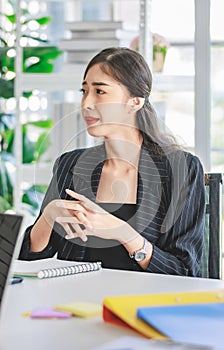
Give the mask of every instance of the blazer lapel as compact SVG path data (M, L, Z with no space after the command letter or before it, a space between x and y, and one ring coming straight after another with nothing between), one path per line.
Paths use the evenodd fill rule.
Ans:
M102 170L103 164L105 160L105 149L103 145L93 147L85 150L81 155L77 161L74 167L71 169L74 189L74 191L85 196L91 200L95 201L97 188L98 188L99 181Z
M138 205L136 215L136 230L139 232L143 232L150 224L157 213L160 206L162 194L162 183L167 177L167 173L164 168L164 159L162 162L161 158L156 159L155 157L151 157L148 151L143 147L141 153L139 163L138 185L137 202Z

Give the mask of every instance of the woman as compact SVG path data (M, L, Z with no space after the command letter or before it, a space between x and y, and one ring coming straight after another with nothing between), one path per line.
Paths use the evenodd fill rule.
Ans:
M161 132L158 127L156 115L149 101L152 81L150 69L142 56L135 51L125 48L107 48L98 53L87 66L82 85L82 114L90 135L104 138L104 143L99 146L67 152L58 158L54 166L54 174L42 205L40 214L34 225L27 229L19 258L30 260L51 257L55 254L61 259L84 261L102 261L103 267L179 275L198 276L200 272L200 260L202 255L204 210L205 206L204 177L201 163L197 157L179 148L171 138Z

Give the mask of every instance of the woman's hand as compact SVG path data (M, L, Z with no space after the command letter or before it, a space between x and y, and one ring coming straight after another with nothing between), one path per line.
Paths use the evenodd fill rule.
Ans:
M133 229L127 223L104 210L101 207L85 197L73 191L67 189L66 192L77 201L61 200L55 200L48 204L48 205L45 209L44 214L48 217L51 222L55 221L62 225L66 232L66 239L80 237L83 241L87 241L87 236L91 235L106 239L114 239L119 241L123 244L131 240L137 236L137 232ZM79 225L82 225L85 229L81 229Z
M86 218L84 214L84 209L79 203L79 201L75 201L63 200L57 199L59 200L54 200L49 203L44 209L43 216L48 225L52 230L54 222L58 222L62 226L66 232L66 238L70 239L76 237L77 235L84 241L88 240L87 239L85 231L93 229ZM84 225L85 229L86 230L82 230L79 225L80 224Z

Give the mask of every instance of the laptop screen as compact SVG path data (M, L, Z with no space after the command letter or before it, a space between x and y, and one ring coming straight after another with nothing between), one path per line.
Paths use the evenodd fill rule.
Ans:
M6 286L8 280L11 263L14 256L17 239L18 238L22 221L22 216L13 214L0 213L0 309L3 297Z

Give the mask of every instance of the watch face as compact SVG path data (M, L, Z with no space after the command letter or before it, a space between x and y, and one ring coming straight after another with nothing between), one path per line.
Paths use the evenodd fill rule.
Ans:
M146 255L146 253L144 252L139 251L141 252L136 252L135 256L135 260L138 261L143 261L145 259Z

